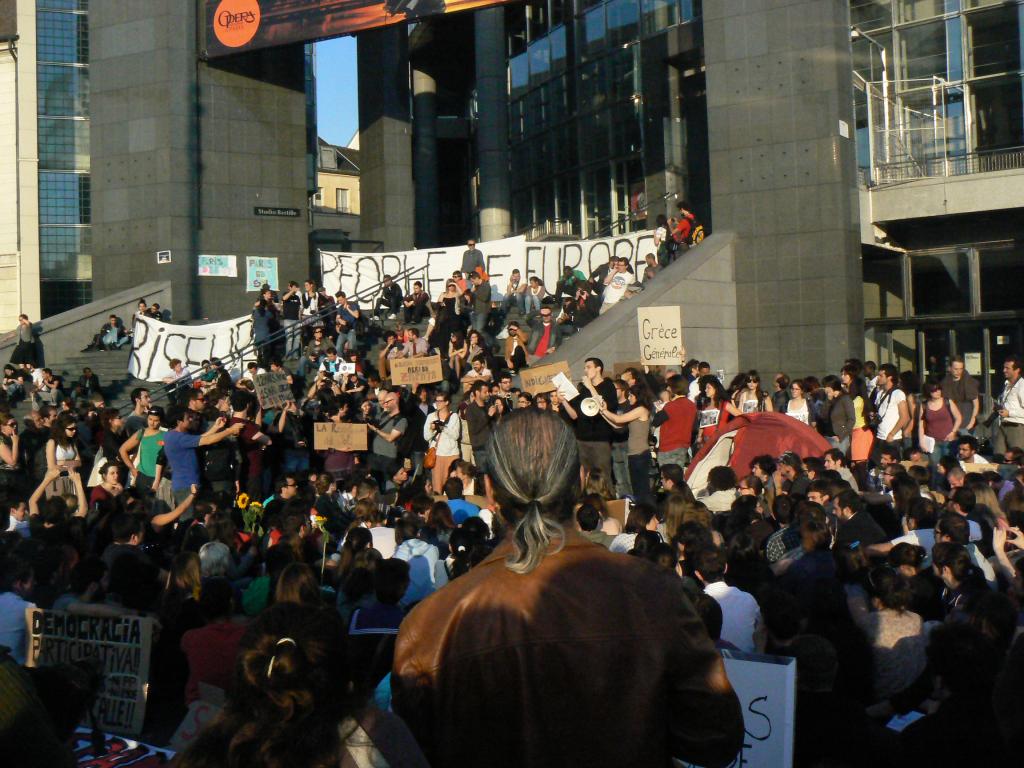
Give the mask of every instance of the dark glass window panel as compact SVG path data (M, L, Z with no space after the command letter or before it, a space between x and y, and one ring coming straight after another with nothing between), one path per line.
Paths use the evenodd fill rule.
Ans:
M924 315L966 313L970 311L969 257L964 251L952 253L925 254L913 255L910 260L914 315Z
M1022 60L1022 18L1024 14L1024 4L1007 4L1000 7L966 15L968 30L968 72L971 77L977 77L1021 71L1024 67Z
M903 293L902 264L903 256L899 254L865 254L862 264L863 280L864 310L865 318L903 318L905 302Z
M976 137L976 149L980 151L1019 147L1024 144L1024 79L1018 76L981 81L971 84L970 89Z
M41 282L41 307L42 317L45 318L92 302L92 281L66 280L50 280L44 278Z
M1021 294L1021 287L1024 283L1024 245L1016 248L979 248L981 311L1020 311L1024 306Z

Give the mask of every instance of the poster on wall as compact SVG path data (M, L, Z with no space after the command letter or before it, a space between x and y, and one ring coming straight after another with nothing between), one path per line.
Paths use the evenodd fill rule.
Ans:
M232 278L237 277L237 257L234 255L198 255L198 275L204 277L228 277Z
M364 30L395 24L412 22L420 18L498 5L511 0L305 0L206 0L206 36L207 56L214 57L297 42L306 42L349 34Z
M263 285L267 284L274 291L278 291L278 257L246 257L247 287L247 292L258 292Z

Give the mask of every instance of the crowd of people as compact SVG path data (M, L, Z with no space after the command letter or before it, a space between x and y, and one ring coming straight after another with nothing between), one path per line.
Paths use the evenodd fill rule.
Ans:
M561 343L558 304L526 298L501 340L488 319L514 307L477 299L486 279L469 248L462 278L474 285L467 311L455 276L440 304L386 287L372 312L407 327L383 332L343 295L327 298L312 281L259 296L261 358L238 377L215 359L190 372L177 360L172 398L164 408L147 388L134 389L130 414L92 402L37 403L23 424L0 405L0 590L0 712L29 706L7 692L25 688L27 606L95 616L147 615L159 622L150 663L145 734L167 737L205 685L228 691L224 711L180 757L180 765L666 765L670 756L705 766L729 764L741 748L744 721L720 658L723 649L797 658L795 765L1004 765L1024 744L1024 642L1017 638L1024 592L1024 388L1019 357L1005 360L1005 387L986 414L977 383L954 357L944 378L919 383L911 373L854 359L822 380L745 372L724 383L708 362L692 360L678 370L625 369L615 376L602 359L587 359L576 397L521 391L515 375ZM821 434L832 447L818 455L759 455L747 466L716 465L695 494L685 468L735 418L768 411L780 412ZM445 360L443 381L410 388L390 384L389 361L436 352ZM60 752L70 701L38 691L51 725L34 725L40 755ZM367 450L320 448L314 438L316 423L365 425ZM278 407L261 408L254 380L265 369L285 375L295 397ZM0 745L26 735L24 718L0 719ZM570 292L597 287L594 279L572 274ZM378 355L365 342L373 332L383 337ZM290 324L294 334L274 342L274 331Z

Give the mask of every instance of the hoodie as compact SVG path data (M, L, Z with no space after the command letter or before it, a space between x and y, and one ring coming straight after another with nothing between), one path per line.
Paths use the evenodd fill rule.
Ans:
M447 583L448 579L444 564L440 558L438 547L420 539L409 539L400 543L393 557L409 562L410 580L409 586L401 601L402 607L408 607L422 600Z

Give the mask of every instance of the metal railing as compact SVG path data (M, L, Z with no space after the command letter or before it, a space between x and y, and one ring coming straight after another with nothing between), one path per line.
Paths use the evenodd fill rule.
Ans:
M909 160L894 163L880 164L874 167L869 186L880 186L926 178L962 176L980 173L1024 169L1024 147L974 152L956 156Z
M231 370L236 365L266 348L272 348L282 342L288 342L296 335L301 333L305 327L328 319L336 313L337 306L334 302L296 324L283 327L272 333L265 339L259 342L253 341L248 345L220 359L224 370ZM162 402L187 385L171 382L150 390L150 398L153 403ZM348 297L352 301L358 303L374 296L380 292L383 282L368 287ZM412 277L426 270L426 265L405 270L393 276L395 282ZM133 410L133 404L127 403L118 410L123 415Z

